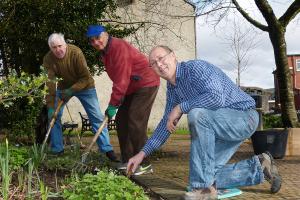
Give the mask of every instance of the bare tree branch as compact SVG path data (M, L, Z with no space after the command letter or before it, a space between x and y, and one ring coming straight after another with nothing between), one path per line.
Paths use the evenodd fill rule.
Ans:
M112 18L101 20L101 22L116 23L129 27L139 25L142 27L127 40L131 41L133 44L137 45L140 50L146 53L155 45L160 43L173 42L177 43L179 42L188 47L193 47L193 50L195 44L192 39L187 37L185 32L187 27L194 26L195 16L193 8L188 4L184 1L154 0L137 0L134 4L126 7L119 8L122 17L119 21Z
M267 0L255 0L255 2L258 8L262 14L268 25L273 24L278 24L278 19L276 17L272 8L268 2Z
M293 2L286 11L279 19L279 20L282 25L282 26L286 27L291 20L295 18L295 17L300 11L300 0L297 0Z
M189 1L187 0L185 0L183 1L190 5L195 9L197 7Z
M234 20L231 28L232 32L222 34L222 38L225 42L225 43L229 48L228 54L230 55L231 59L230 58L230 63L236 71L237 73L236 83L239 87L241 85L240 82L242 73L246 71L249 65L251 56L251 51L255 49L258 46L259 42L257 38L257 35L253 28L249 28L243 29L240 23L239 23L235 20Z
M268 26L266 26L257 21L250 17L250 15L244 11L245 10L241 7L240 6L236 0L232 0L233 4L237 7L236 8L245 19L256 27L262 30L263 31L267 31L268 33L269 29Z

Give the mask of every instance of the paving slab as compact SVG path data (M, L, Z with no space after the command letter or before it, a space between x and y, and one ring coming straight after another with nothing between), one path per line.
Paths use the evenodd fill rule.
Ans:
M150 175L134 176L133 175L132 180L138 184L142 186L151 190L160 199L165 199L180 200L182 195L184 195L185 186L177 183L169 179L163 179L156 175L148 174Z
M133 177L133 180L137 182L140 185L147 188L152 191L157 195L157 199L180 199L184 193L185 188L188 183L189 157L189 147L190 143L189 135L172 135L160 151L156 152L151 158L151 162L155 172L152 174ZM266 199L271 200L285 199L300 200L300 156L286 156L282 159L276 159L275 161L279 169L279 171L283 179L282 187L279 193L275 194L270 194L270 185L266 182L258 185L247 187L241 187L243 194L236 197L230 198L230 200ZM244 159L246 159L254 155L251 142L248 141L241 145L241 146L229 162L235 162ZM116 138L113 135L111 138L114 148L118 153L118 143Z

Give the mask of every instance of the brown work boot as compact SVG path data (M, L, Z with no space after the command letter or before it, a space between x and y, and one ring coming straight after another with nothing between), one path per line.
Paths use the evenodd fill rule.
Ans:
M274 160L272 156L269 152L266 152L259 155L258 156L259 160L261 164L262 169L264 176L264 177L271 185L271 189L270 187L271 193L276 193L280 190L282 181L281 177L276 166L275 165Z
M206 188L193 189L192 191L188 192L186 192L183 199L186 200L213 200L217 199L217 191L214 187L210 186L212 187Z

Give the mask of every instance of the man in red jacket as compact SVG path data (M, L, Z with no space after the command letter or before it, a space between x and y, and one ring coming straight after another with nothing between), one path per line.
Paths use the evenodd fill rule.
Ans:
M150 67L147 57L125 40L113 37L108 34L103 26L99 25L89 25L86 35L89 39L90 44L97 50L101 52L100 59L105 66L106 71L113 83L111 98L105 113L110 119L116 115L117 130L121 153L122 162L123 164L118 169L126 169L128 160L142 149L147 139L147 126L151 109L157 93L160 82L159 76ZM153 171L149 161L144 161L135 172L135 175L139 175L151 172Z

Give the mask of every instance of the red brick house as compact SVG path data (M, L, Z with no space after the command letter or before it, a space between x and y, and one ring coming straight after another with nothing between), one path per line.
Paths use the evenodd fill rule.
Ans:
M294 95L296 110L300 110L300 54L291 54L289 55L288 56L288 63L291 75L292 86L293 86L294 91ZM276 70L273 72L274 76L275 94L275 108L279 110L280 110L280 100L279 95L278 80L276 74Z

